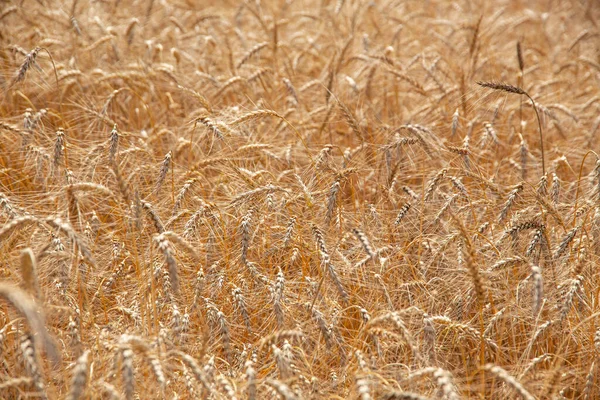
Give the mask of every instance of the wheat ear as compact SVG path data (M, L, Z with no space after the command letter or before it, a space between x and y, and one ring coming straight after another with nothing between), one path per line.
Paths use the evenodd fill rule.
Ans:
M544 149L544 142L541 121L537 108L537 106L535 102L532 98L526 91L519 87L508 84L496 82L490 82L478 81L477 84L483 87L489 88L494 90L498 90L514 94L525 95L531 102L537 118L540 140L540 145L542 160L542 175L546 174L545 162Z

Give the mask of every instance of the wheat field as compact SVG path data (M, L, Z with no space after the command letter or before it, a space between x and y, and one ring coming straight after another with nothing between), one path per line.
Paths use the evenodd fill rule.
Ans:
M600 5L594 0L535 1L433 0L223 0L102 0L9 0L0 3L0 398L95 399L600 399L600 274L600 159L597 153L600 121Z

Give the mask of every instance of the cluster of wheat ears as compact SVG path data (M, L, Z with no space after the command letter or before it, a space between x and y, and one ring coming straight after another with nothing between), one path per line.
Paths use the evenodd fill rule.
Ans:
M600 397L600 274L600 158L596 152L600 121L600 7L595 0L538 1L305 0L201 1L188 0L8 1L0 7L0 398L98 399L458 399L462 398L591 399Z

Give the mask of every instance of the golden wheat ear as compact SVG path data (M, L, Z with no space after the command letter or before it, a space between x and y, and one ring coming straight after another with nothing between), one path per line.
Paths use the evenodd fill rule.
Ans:
M546 174L545 162L544 149L544 141L542 128L541 121L538 111L538 106L531 96L524 90L519 87L504 83L497 82L483 81L477 81L476 83L481 86L487 88L495 90L502 91L515 94L524 95L529 99L535 112L538 124L539 135L540 139L540 146L542 162L542 175Z
M0 282L0 297L4 298L7 302L25 318L32 332L37 333L34 337L34 346L43 348L50 359L57 364L60 360L60 354L55 344L46 327L42 311L36 302L32 300L30 296L26 292L19 288L10 284Z
M40 297L40 291L38 282L37 277L37 267L36 260L35 256L29 247L21 252L20 259L20 268L24 286L25 290L34 296L38 301Z

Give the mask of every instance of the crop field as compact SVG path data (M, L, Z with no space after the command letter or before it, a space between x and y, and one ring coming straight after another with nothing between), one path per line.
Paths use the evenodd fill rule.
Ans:
M0 11L0 399L409 399L600 399L600 145L600 4L595 0L455 0L199 0L3 0Z

